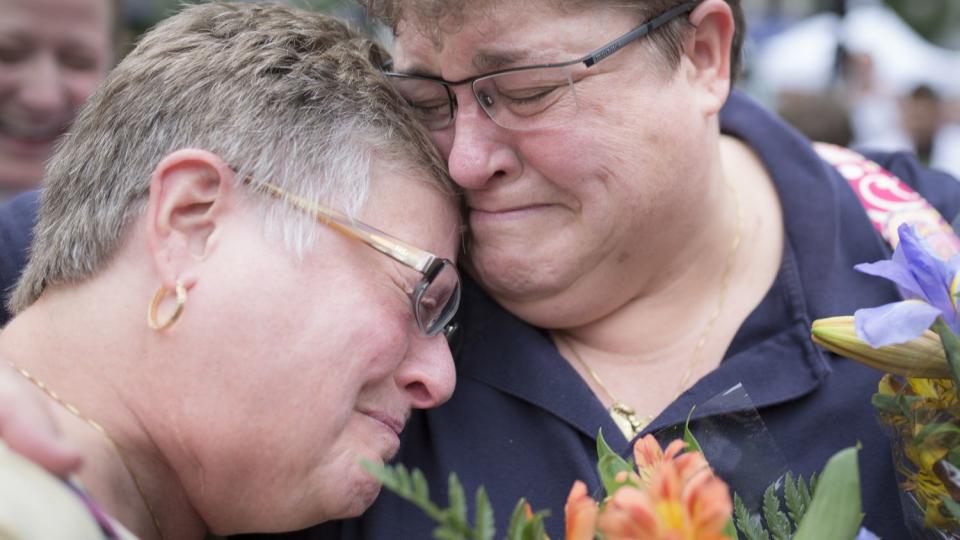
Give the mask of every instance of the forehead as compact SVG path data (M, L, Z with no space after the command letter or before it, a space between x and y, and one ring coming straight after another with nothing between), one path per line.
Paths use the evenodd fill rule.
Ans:
M535 0L515 3L496 1L466 8L463 12L448 16L437 23L418 23L404 20L398 26L395 57L397 67L406 71L425 71L437 76L441 67L444 78L454 80L478 73L515 66L571 60L583 55L636 25L636 18L630 13L621 9L599 6L589 10L556 2Z
M109 38L112 18L112 0L0 0L0 33L18 33L27 35L52 36L91 35L102 36L105 40Z
M445 192L443 188L430 183L428 173L412 170L408 167L395 167L389 164L375 164L369 197L359 217L363 221L416 247L455 261L460 242L460 232L459 201L454 194Z

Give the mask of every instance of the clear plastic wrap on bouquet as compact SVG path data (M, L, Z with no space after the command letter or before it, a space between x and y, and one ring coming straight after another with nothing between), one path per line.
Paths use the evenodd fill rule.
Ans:
M950 379L911 378L888 374L880 381L878 393L872 398L880 419L890 435L905 522L914 539L933 540L960 538L960 441L960 407L954 382Z
M701 447L705 457L715 472L729 484L732 491L736 492L751 511L759 511L765 488L781 481L787 472L786 461L779 447L771 436L753 402L743 386L739 384L697 405L690 413L689 429ZM662 443L684 438L684 425L677 425L658 431L654 436Z

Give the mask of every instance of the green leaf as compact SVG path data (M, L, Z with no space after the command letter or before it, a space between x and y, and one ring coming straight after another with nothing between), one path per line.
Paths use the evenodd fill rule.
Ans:
M625 483L616 481L616 476L620 473L625 471L628 472L632 470L631 464L613 451L608 445L602 435L602 429L597 435L598 472L607 495L612 495L620 487Z
M896 400L896 396L884 394L876 393L871 396L871 405L881 413L894 414L899 414L900 412L899 407Z
M804 479L800 476L798 476L798 488L802 503L802 507L804 510L808 509L812 499L812 489ZM798 516L798 522L803 519L803 514Z
M752 515L743 503L738 494L734 493L734 517L736 522L736 526L743 534L747 540L770 540L768 534L764 528L759 517Z
M392 483L394 479L388 467L383 465L366 460L361 460L360 464L363 468L382 484L386 485Z
M917 396L911 396L899 394L897 395L889 395L876 393L871 398L871 403L880 413L893 415L910 417L914 406L923 399Z
M530 520L524 534L524 540L543 540L546 536L545 526L543 522L544 516L539 512L534 514L534 518Z
M599 428L597 436L597 455L599 460L607 456L619 457L619 455L610 448L602 434L602 428Z
M954 442L960 434L960 429L951 418L951 422L946 422L932 423L924 426L918 434L913 438L913 445L921 445L925 442L927 438L951 437Z
M790 515L790 519L795 523L799 523L807 509L803 502L803 497L800 493L800 489L793 480L793 475L787 472L787 476L784 480L783 485L783 499L787 506L787 511ZM797 482L803 482L802 477Z
M947 457L948 462L955 466L960 467L960 448L954 447L948 452Z
M449 511L453 517L464 524L468 522L466 499L462 485L456 474L451 472L448 478L448 493Z
M723 530L723 535L732 540L739 540L739 536L732 517L727 522Z
M396 494L400 497L410 502L425 512L430 518L443 526L446 521L446 512L442 510L429 499L429 494L425 479L419 470L414 470L412 476L403 465L386 466L362 460L361 465L383 484L384 488Z
M933 328L940 337L943 346L950 370L951 376L954 382L955 387L960 391L960 339L947 325L939 316L933 326Z
M543 540L546 536L545 527L543 522L545 518L549 516L549 511L540 511L533 513L532 517L527 518L525 510L527 503L526 499L521 498L515 507L512 515L507 535L507 540Z
M434 529L432 535L435 540L467 540L467 537L462 532L452 528L448 525L441 525Z
M412 488L413 492L418 498L425 499L429 499L429 488L425 477L419 469L415 469L410 477L412 480ZM399 465L400 470L406 475L406 469L401 465Z
M525 508L526 502L525 498L521 498L515 506L509 523L507 535L507 540L523 540L522 535L526 525Z
M960 505L958 503L948 496L944 496L942 499L945 512L946 516L955 519L960 519Z
M766 524L774 540L789 540L792 530L790 522L787 517L781 510L780 500L777 494L776 484L771 484L765 491L763 498L763 513Z
M862 518L857 448L852 447L843 450L831 457L816 484L813 497L804 516L798 525L794 540L820 540L825 539L850 540L856 537Z
M475 525L473 533L474 540L493 540L495 533L495 528L494 513L485 489L482 485L476 490L475 501Z
M702 448L699 443L690 430L689 427L690 420L696 407L694 405L689 412L684 425L684 429L683 440L688 444L687 450L703 453Z

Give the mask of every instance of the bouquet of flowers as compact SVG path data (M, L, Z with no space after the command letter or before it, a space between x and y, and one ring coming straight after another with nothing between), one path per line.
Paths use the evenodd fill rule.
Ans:
M901 495L908 527L919 538L956 538L960 531L960 407L958 390L960 381L960 316L957 311L960 283L960 256L945 260L934 253L913 228L902 224L898 230L899 242L891 260L859 265L856 270L893 281L905 300L877 307L858 310L853 316L837 317L815 321L812 330L814 341L834 352L885 372L872 401L882 422L892 434L895 464L902 478Z
M857 449L848 447L831 458L820 477L809 482L787 476L781 490L776 483L765 491L762 515L752 514L711 469L689 429L685 429L684 440L674 440L664 450L651 434L637 440L634 446L632 459L626 460L610 449L600 433L598 437L598 472L607 495L599 501L590 496L584 483L575 481L564 508L566 540L739 540L776 540L873 539L877 537L859 529L861 514ZM417 470L410 472L401 465L381 466L366 464L367 468L389 489L420 508L437 523L433 538L445 540L493 540L495 535L493 510L483 486L477 489L473 504L474 521L470 523L466 494L456 475L451 473L448 484L448 505L442 508L431 500L424 476ZM534 512L523 498L515 506L505 538L509 540L547 540L544 523L549 511Z

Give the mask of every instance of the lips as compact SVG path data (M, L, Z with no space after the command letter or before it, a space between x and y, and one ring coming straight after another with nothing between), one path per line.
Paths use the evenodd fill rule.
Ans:
M470 207L470 211L489 214L507 214L516 212L520 212L545 206L540 204L533 204L529 205L506 206L498 208L496 207L489 208L477 207Z
M388 429L394 432L398 437L401 433L405 425L405 418L402 416L394 415L381 411L363 411L364 414L381 423Z
M67 129L65 123L59 123L53 126L27 126L20 123L0 120L0 144L9 148L18 154L27 156L36 155L42 158L46 158L55 142Z
M519 223L525 220L535 218L554 206L546 204L532 204L528 205L504 206L469 206L469 226L474 229L488 225L494 226L501 225L509 225L513 223Z
M54 140L67 130L69 122L60 120L52 121L39 121L35 122L11 120L10 118L0 118L0 132L10 137L23 140L29 142L48 142Z

